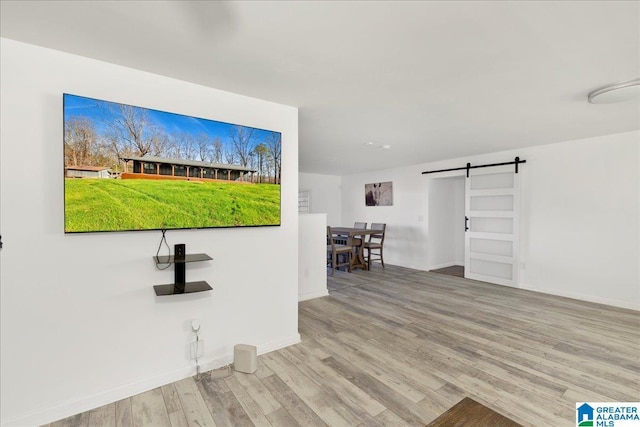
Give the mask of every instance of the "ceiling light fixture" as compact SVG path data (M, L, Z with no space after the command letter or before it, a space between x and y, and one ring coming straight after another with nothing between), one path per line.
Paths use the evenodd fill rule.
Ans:
M588 102L594 104L605 104L623 102L640 99L640 77L629 81L612 84L591 91L588 95Z

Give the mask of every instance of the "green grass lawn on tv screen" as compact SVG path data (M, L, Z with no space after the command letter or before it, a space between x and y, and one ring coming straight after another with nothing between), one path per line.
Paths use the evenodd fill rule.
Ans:
M65 233L82 232L217 227L280 225L280 186L271 184L244 184L240 183L129 179L65 179Z

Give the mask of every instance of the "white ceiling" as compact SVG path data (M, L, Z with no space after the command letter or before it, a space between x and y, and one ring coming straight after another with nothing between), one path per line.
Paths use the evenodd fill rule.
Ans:
M254 97L299 107L300 124L299 171L340 175L628 131L640 128L640 103L593 105L586 102L587 92L606 84L640 78L640 1L530 1L424 1L275 1L224 2L190 1L0 1L0 30L2 36Z

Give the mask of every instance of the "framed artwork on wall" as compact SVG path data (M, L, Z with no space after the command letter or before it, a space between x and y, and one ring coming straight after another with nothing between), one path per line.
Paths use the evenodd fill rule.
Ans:
M393 197L392 182L381 182L379 183L375 183L365 184L365 206L393 206Z

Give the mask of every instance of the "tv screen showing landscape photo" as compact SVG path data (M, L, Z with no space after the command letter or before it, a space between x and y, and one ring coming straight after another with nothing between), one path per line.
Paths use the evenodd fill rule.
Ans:
M281 132L254 128L67 94L63 94L64 123L64 187L65 233L229 227L279 226L281 218Z

